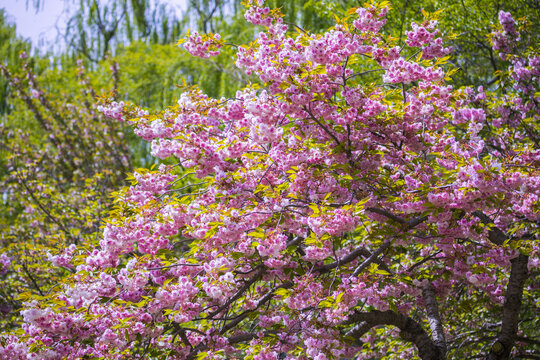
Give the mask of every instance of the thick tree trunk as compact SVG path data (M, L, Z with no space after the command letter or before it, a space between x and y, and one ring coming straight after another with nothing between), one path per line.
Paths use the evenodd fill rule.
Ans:
M486 360L506 360L510 358L510 354L515 342L518 329L519 317L524 285L528 277L528 256L521 254L512 260L511 272L505 298L505 302L503 308L503 316L501 330L496 340L492 346L489 354L487 355Z
M444 360L445 356L419 323L404 315L391 311L372 311L368 312L357 312L350 316L344 323L344 325L356 324L346 335L359 338L372 328L379 325L390 325L395 326L401 330L400 334L401 338L412 343L417 347L419 357L423 360Z
M435 289L431 283L429 283L424 287L422 292L424 300L426 304L426 310L433 340L435 344L439 349L443 358L446 358L447 348L446 341L443 328L442 323L439 312L438 307L435 291Z

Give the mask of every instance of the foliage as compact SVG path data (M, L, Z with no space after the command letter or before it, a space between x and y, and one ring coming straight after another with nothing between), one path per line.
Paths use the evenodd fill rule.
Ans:
M497 88L454 88L447 84L456 69L448 62L451 49L444 44L437 26L439 13L427 13L403 32L403 41L384 30L389 4L385 2L351 9L329 30L319 35L283 22L281 11L264 8L261 1L247 1L246 19L266 29L253 42L236 48L236 65L258 80L229 98L215 99L189 85L173 107L151 114L136 107L114 102L101 109L114 119L132 118L136 134L152 143L152 154L166 162L153 170L138 169L130 179L132 184L115 193L115 206L107 220L99 245L86 255L66 260L77 272L47 296L27 296L21 332L3 336L0 353L4 358L21 359L32 353L36 358L263 359L415 358L432 359L481 357L492 359L538 355L537 320L539 246L540 194L539 95L540 55L534 32L505 12L499 12L500 24L490 39L508 71L499 73ZM189 34L184 47L203 57L220 56L213 51L229 46L222 36Z
M0 206L0 233L1 257L4 261L1 278L0 302L3 315L1 323L2 328L15 326L20 320L16 311L21 307L21 296L43 296L60 283L62 278L74 270L68 260L90 246L110 206L109 193L120 184L130 167L130 155L126 145L121 124L100 115L94 107L95 93L85 74L82 64L78 68L78 85L74 87L80 92L68 96L61 93L54 95L40 86L25 53L21 53L23 67L17 71L2 65L0 69L12 88L11 114L5 118L2 129L0 150L3 159L0 186L3 197Z
M530 32L537 40L540 33L540 14L537 1L527 0L502 1L498 0L450 0L446 1L434 0L413 1L409 0L394 0L392 2L393 11L389 13L386 26L382 29L383 33L398 38L398 43L402 45L406 38L405 32L411 22L421 22L425 12L434 12L439 11L442 15L438 27L449 45L453 47L454 51L450 60L460 71L452 77L452 83L459 85L492 85L496 80L493 76L494 72L504 68L504 63L497 57L485 35L491 32L498 14L502 10L510 12L517 18L522 19L526 17L531 26ZM359 4L357 0L330 1L324 0L296 1L273 1L269 2L271 7L281 7L289 22L294 22L311 31L318 32L329 27L336 13L341 17L345 16L348 9Z
M68 21L65 33L65 41L68 45L78 56L82 55L94 62L102 60L119 44L136 40L157 43L170 43L180 35L181 27L181 22L175 18L171 10L166 4L148 0L81 0L76 12Z
M4 10L0 8L0 62L5 63L17 63L17 59L20 52L29 50L29 45L21 39L16 36L15 27L6 21L6 15ZM7 100L9 95L9 84L7 80L3 78L0 78L0 116L8 112L9 108Z
M396 17L399 12L404 16L404 27L411 21L418 21L423 11L434 12L439 9L442 11L440 26L442 33L449 37L449 43L455 49L452 61L460 70L455 76L453 81L459 85L492 85L497 80L493 75L496 71L504 69L505 65L496 55L485 35L493 31L494 21L500 11L511 12L516 19L522 19L526 17L531 27L528 32L537 40L540 33L540 14L537 1L524 0L514 1L483 0L479 1L465 0L451 0L443 2L433 0L414 2L405 0L396 3L396 7L402 6L400 10L396 12Z

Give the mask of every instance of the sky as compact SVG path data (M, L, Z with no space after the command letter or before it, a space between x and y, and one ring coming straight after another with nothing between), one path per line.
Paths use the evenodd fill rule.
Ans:
M65 23L69 13L73 11L75 4L79 1L67 0L39 0L40 4L40 9L36 12L32 4L34 0L0 0L0 8L4 8L7 12L9 21L16 24L17 33L24 38L30 39L33 45L42 48L50 45L54 45L59 31L62 32L65 28ZM177 10L179 15L185 6L186 0L168 0L164 1Z
M32 5L31 0L28 1L28 9L26 6L27 0L0 0L0 8L4 8L8 15L8 20L16 25L17 33L24 38L29 38L34 45L38 46L49 42L53 42L56 38L57 33L57 28L63 30L65 23L62 19L66 16L61 16L69 10L69 5L62 0L48 0L42 1L41 9L37 13Z

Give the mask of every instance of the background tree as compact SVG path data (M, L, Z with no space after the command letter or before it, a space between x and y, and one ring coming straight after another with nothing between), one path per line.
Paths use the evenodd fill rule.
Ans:
M65 41L76 54L81 54L91 61L96 62L103 59L119 44L132 42L136 40L155 43L170 43L180 36L181 24L179 20L175 18L174 13L165 3L154 2L147 0L116 0L112 1L92 0L83 0L77 10L68 21L65 33Z
M20 52L29 50L29 44L16 36L15 27L6 21L6 15L4 10L0 8L0 55L2 63L17 63ZM3 115L9 112L9 106L7 101L9 92L9 82L4 78L0 78L0 115Z
M3 258L7 261L2 273L3 284L0 294L3 314L2 325L8 327L17 324L16 310L21 307L20 294L43 296L60 283L62 278L73 270L68 260L90 245L110 206L109 193L121 183L130 169L130 154L124 136L122 124L102 116L94 107L95 95L94 90L85 75L84 67L80 65L69 89L77 89L80 94L65 94L59 93L55 96L42 88L25 58L25 53L21 53L23 69L16 73L4 66L0 67L3 76L9 83L13 93L10 103L12 112L4 118L1 147L3 161L0 181L3 197L1 207L0 238ZM22 116L27 117L26 127L14 126Z

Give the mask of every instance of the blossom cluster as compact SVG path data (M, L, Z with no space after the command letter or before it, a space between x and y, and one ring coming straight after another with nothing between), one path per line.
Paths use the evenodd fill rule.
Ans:
M507 54L512 52L517 41L521 40L520 39L520 35L516 28L515 21L509 12L500 11L498 15L499 21L502 26L502 30L495 32L492 36L493 45L493 49L499 51L501 59L505 59Z
M275 18L271 15L271 11L269 7L264 7L264 0L248 0L245 4L247 8L244 14L245 19L249 22L255 25L267 26L267 27L271 26ZM278 19L279 22L282 19Z
M384 7L383 9L377 9L373 7L368 8L358 8L356 12L358 19L354 20L353 24L357 29L363 32L377 33L386 23L386 16L388 12L388 7Z
M196 30L187 37L186 41L183 46L190 54L196 57L205 58L214 57L220 54L219 49L224 45L219 34L207 34L200 35Z
M11 259L7 254L3 253L0 256L0 274L5 274L8 270L11 264Z
M452 47L443 47L443 39L440 37L436 37L440 32L436 29L438 21L435 20L427 21L420 25L412 22L412 30L407 32L406 31L407 38L406 42L409 47L418 47L422 48L422 59L430 59L439 58L447 55L452 51Z
M114 101L108 104L104 105L98 105L97 108L98 111L106 116L110 117L117 120L121 122L123 122L126 120L124 115L125 105L123 101L118 102Z

